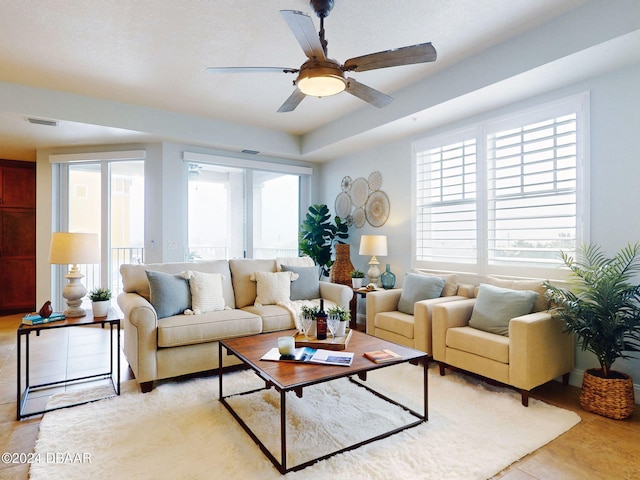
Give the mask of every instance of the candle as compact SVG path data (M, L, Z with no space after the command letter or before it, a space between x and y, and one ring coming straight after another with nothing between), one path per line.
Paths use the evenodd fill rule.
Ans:
M291 336L287 336L285 337L278 337L278 343L279 353L282 355L294 355L295 345L294 338Z

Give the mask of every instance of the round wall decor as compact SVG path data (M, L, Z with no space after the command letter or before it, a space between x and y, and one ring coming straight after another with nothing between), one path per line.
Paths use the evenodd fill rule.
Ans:
M390 205L387 195L382 191L379 190L372 193L368 198L365 209L366 217L369 224L375 227L381 227L387 220L389 215Z

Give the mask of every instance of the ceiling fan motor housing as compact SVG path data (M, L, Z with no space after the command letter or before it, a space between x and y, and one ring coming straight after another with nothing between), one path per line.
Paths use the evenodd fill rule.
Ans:
M334 6L334 0L311 0L310 3L317 16L321 18L326 18Z
M310 59L301 66L300 72L296 80L296 84L301 91L307 95L322 97L334 95L343 91L346 87L346 81L342 70L338 62L332 59L319 60L315 59Z

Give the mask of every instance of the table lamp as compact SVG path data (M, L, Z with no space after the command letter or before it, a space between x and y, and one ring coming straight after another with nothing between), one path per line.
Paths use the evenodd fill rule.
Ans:
M386 235L362 235L360 244L359 253L361 255L372 255L371 259L369 262L370 267L367 273L369 278L369 282L378 285L379 280L381 273L378 267L379 263L375 255L387 256L387 239Z
M100 252L97 234L58 232L52 232L49 255L49 264L72 265L71 269L65 276L68 281L61 294L66 299L67 309L63 312L66 317L80 317L86 315L85 309L81 308L82 299L86 294L86 289L81 280L84 276L78 268L78 264L95 264L100 262Z

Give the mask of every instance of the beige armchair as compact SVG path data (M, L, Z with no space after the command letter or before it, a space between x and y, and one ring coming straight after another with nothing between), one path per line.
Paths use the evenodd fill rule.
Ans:
M574 344L573 337L565 332L563 321L554 319L546 308L545 299L541 296L541 302L536 301L533 307L533 313L524 314L508 320L508 336L489 332L468 325L478 298L470 299L433 306L433 358L439 362L440 374L444 376L446 367L450 366L465 370L519 389L522 396L522 405L528 406L529 391L536 387L561 376L564 385L568 385L569 375L574 365Z
M399 305L403 289L379 290L368 293L366 297L366 332L377 337L428 353L432 357L432 334L431 317L433 307L438 304L467 299L473 296L473 286L457 285L455 275L441 276L447 281L440 297L414 302L414 314L399 310Z

